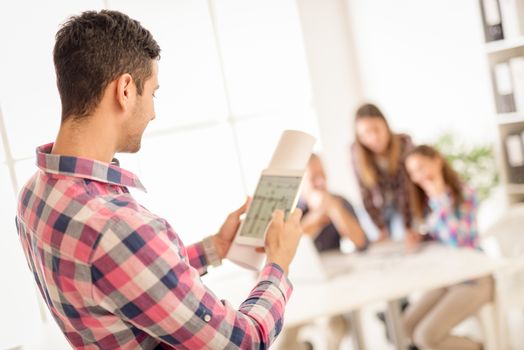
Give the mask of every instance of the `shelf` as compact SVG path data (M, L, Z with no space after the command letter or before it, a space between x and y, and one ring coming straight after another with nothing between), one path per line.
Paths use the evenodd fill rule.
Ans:
M520 37L507 39L490 42L485 44L486 51L488 54L501 52L504 51L513 49L521 47L524 47L524 37Z
M498 114L497 115L497 122L499 125L515 123L524 122L524 113L500 113Z
M507 192L510 194L524 194L524 184L516 184L508 183L507 186Z

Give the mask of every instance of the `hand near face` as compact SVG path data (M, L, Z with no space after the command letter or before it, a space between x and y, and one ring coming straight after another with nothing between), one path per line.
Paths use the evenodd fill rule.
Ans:
M437 178L425 181L426 182L421 183L421 186L428 197L433 198L441 196L446 193L446 187L444 181L441 177L437 177Z
M306 200L308 207L311 211L318 211L324 213L328 212L333 204L333 196L326 191L314 190L308 196Z
M431 198L438 197L446 193L446 186L443 175L443 163L445 161L438 156L433 157L416 154L411 154L406 160L406 168L412 181L417 185L420 186L427 196Z

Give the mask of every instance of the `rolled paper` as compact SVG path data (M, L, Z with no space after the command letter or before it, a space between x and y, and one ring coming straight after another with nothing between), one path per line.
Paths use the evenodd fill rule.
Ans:
M315 143L316 138L304 132L296 130L285 130L282 135L272 157L267 169L270 170L301 170L305 171ZM256 270L260 270L263 266L266 257L265 253L260 253L255 250L256 247L240 244L234 240L228 253L227 258L237 264L245 268Z

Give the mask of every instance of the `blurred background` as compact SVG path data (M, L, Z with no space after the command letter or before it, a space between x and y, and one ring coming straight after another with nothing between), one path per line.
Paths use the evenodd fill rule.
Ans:
M147 208L167 219L185 242L193 242L215 232L227 214L242 203L246 195L252 194L261 170L266 166L282 131L289 128L309 132L318 138L316 149L323 157L332 191L345 196L354 203L363 223L369 222L363 209L349 159L349 146L354 139L353 116L357 106L366 100L379 105L395 131L409 133L416 143L437 143L449 157L455 156L465 172L485 190L479 221L482 230L498 220L508 208L524 199L523 178L511 173L523 166L506 152L506 137L517 135L524 130L524 111L497 108L496 66L501 62L524 54L524 40L522 36L487 44L479 0L192 0L49 0L3 0L0 4L0 245L0 350L18 347L59 349L65 342L59 337L58 343L41 343L57 332L40 303L17 237L14 221L17 191L35 171L35 147L54 140L60 122L60 102L56 87L52 55L55 32L66 19L85 10L105 8L119 10L138 20L151 31L162 49L159 71L160 88L156 101L157 118L148 126L139 155L119 155L121 166L136 173L148 189L148 194L134 193Z

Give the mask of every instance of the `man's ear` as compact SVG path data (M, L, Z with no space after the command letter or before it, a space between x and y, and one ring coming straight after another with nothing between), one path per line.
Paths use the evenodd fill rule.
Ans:
M116 81L116 100L120 108L122 108L124 111L128 109L135 97L136 92L136 88L133 79L131 75L127 73L120 76Z

